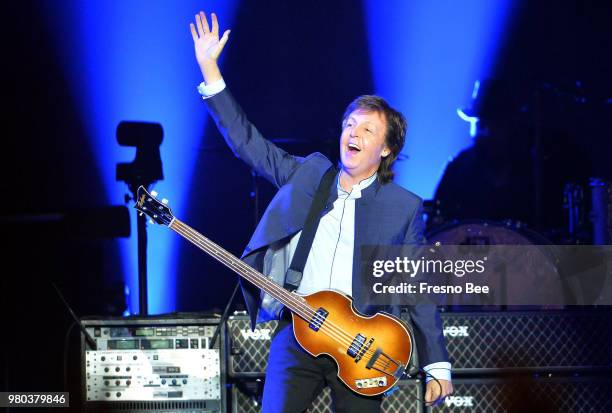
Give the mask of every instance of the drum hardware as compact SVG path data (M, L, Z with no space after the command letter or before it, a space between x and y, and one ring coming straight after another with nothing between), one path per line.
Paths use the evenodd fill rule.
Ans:
M564 189L564 201L563 206L567 211L567 238L562 241L566 244L582 244L605 245L610 241L612 233L611 211L612 207L612 194L609 183L600 178L590 178L588 184L589 195L585 196L585 188L583 184L567 183Z
M583 224L583 207L584 195L582 186L571 183L567 183L564 188L564 203L563 207L568 211L568 235L573 238L577 236L579 227L580 229Z
M587 208L583 185L573 183L566 183L564 188L563 197L563 207L567 212L567 223L566 234L563 236L562 243L567 244L582 244L589 243L591 237L588 219L586 212Z
M589 183L591 194L591 212L590 216L593 228L593 238L592 240L594 245L607 245L610 239L609 235L610 227L608 221L609 220L608 211L610 207L610 189L608 183L599 178L590 178Z
M508 302L508 297L525 297L526 293L522 285L551 285L551 294L560 296L561 292L552 288L561 289L561 279L558 271L554 249L550 241L539 234L529 229L521 222L508 220L502 223L477 220L469 221L454 221L427 233L428 243L452 246L466 245L471 246L490 246L497 245L520 246L534 246L532 253L528 256L516 256L504 266L497 269L501 275L495 279L496 283L488 286L498 292L497 299L501 302ZM471 301L477 299L464 294L455 294L448 297L449 309L466 305L482 305L482 301ZM492 305L485 305L482 310L502 310L506 306ZM534 259L543 264L534 269L532 264ZM449 282L463 282L453 277ZM520 283L509 281L521 279Z

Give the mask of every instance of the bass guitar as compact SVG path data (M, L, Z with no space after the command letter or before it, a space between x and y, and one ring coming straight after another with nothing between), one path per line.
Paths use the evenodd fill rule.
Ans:
M137 191L138 198L135 208L156 223L168 227L205 252L280 302L291 311L294 335L301 347L313 356L327 355L337 363L339 379L355 392L365 396L375 396L389 391L404 374L412 354L412 343L410 334L406 326L398 319L387 313L380 312L372 316L365 316L354 310L351 297L332 290L325 290L307 295L290 292L178 219L174 217L165 200L161 202L157 199L155 193L150 194L142 185Z

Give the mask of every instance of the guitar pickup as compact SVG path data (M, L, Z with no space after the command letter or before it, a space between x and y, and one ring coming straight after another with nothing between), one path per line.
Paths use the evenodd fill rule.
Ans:
M354 339L351 344L347 350L347 354L351 357L355 358L358 354L363 346L365 342L366 338L365 336L359 333Z
M320 329L329 313L328 312L328 311L323 308L320 308L315 311L315 313L309 322L309 326L312 330L317 331Z
M355 357L355 363L359 362L363 357L364 355L369 349L375 340L374 337L371 337L368 341L361 349L357 354Z

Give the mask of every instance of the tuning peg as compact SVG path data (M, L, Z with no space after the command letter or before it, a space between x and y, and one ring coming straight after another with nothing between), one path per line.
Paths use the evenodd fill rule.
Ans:
M150 218L148 222L151 224L154 224L154 221L151 219Z
M166 205L168 204L168 200L165 198L163 198L161 202L162 202L162 204Z
M158 194L159 193L155 191L151 191L151 195L154 197L156 197Z
M137 215L142 216L145 214L143 212L138 212L140 213Z

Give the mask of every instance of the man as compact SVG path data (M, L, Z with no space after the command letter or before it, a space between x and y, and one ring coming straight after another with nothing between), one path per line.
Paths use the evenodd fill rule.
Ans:
M540 118L542 114L530 102L534 100L508 79L488 78L475 82L471 105L461 110L464 119L477 119L476 135L472 146L461 151L447 166L435 194L442 217L447 221L481 219L496 221L513 220L537 230L555 230L549 233L555 233L565 225L563 202L564 187L569 182L585 182L590 175L591 166L582 152L561 129L557 132L550 129ZM539 126L534 130L533 120L538 119Z
M403 147L406 125L403 116L377 96L361 96L348 107L343 120L340 142L341 169L337 175L312 245L297 292L306 294L325 289L334 288L350 295L358 283L354 282L359 273L359 254L361 246L367 244L416 244L422 240L421 199L391 182L391 165ZM196 58L204 78L199 90L210 113L233 152L280 189L268 207L243 255L243 260L272 278L281 285L300 236L309 208L322 176L333 165L323 155L316 153L304 158L290 155L262 137L249 121L226 89L217 61L229 37L229 29L220 38L217 16L211 13L211 28L204 13L200 12L190 27L194 42ZM336 366L326 357L314 358L300 348L281 308L269 296L261 295L251 284L243 283L243 291L252 321L282 317L280 327L272 341L264 391L263 412L303 412L325 385L331 386L336 412L380 412L381 398L359 396L348 389L336 376ZM411 317L416 327L415 338L420 357L428 374L436 379L427 383L426 401L433 402L451 393L450 368L442 334L439 317L434 306L418 305L412 308ZM356 302L357 309L368 311L367 307Z

